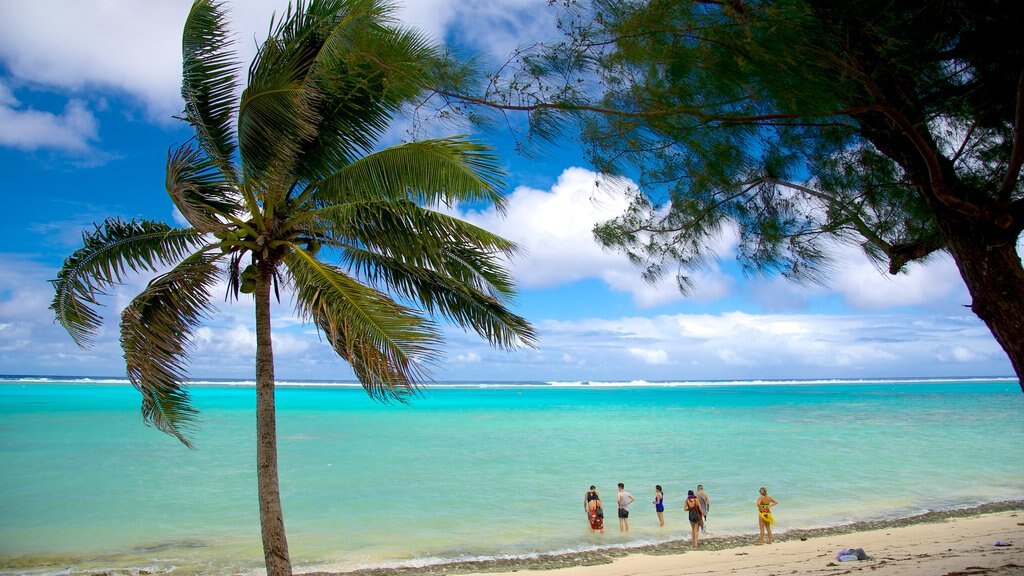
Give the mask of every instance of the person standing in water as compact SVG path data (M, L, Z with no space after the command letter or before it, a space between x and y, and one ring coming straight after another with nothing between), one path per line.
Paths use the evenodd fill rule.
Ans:
M687 513L689 521L691 525L692 533L692 546L699 547L698 538L700 526L703 522L703 511L701 507L699 499L695 495L693 490L688 490L688 494L684 504L684 509Z
M696 495L700 503L702 509L703 517L701 525L701 530L706 532L706 521L710 506L710 498L707 492L705 492L702 485L698 483L697 488Z
M768 496L766 487L761 487L759 491L760 495L756 502L758 513L758 517L760 537L759 545L765 544L765 533L767 533L767 543L772 544L772 531L771 527L775 522L771 511L771 507L778 504L776 500Z
M597 531L604 532L604 525L603 527L604 517L602 503L594 485L591 485L589 490L585 493L584 508L588 518L588 521L592 530Z
M661 485L655 485L656 493L653 501L660 526L665 526L664 517L664 509L663 498L664 500L663 491Z
M628 517L629 513L628 507L635 499L630 493L625 491L624 484L620 482L618 485L618 492L617 497L620 531L628 531L629 529Z

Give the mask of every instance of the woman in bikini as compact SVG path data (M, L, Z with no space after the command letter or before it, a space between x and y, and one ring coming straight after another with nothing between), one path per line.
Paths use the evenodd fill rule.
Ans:
M772 531L771 527L775 522L771 511L771 507L778 504L776 500L768 495L766 487L761 487L759 491L760 495L756 502L758 513L758 519L760 536L760 540L759 544L765 544L765 534L767 531L767 543L772 544Z

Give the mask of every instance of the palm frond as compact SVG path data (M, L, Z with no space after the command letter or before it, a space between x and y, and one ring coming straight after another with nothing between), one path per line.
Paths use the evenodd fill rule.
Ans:
M515 292L514 280L501 264L501 257L511 257L516 251L515 244L460 219L423 208L408 201L379 201L333 206L315 212L322 224L324 243L337 247L343 265L370 284L414 302L432 315L441 315L460 326L471 328L496 346L508 349L521 345L534 346L537 336L527 322L504 307Z
M316 47L300 37L292 37L304 24L313 21L305 17L302 2L294 9L290 6L269 37L264 41L250 67L247 87L242 93L238 116L238 141L244 169L249 180L258 179L268 174L291 174L296 159L303 147L316 137L318 117L315 103L323 96L314 86L308 85L306 80L315 61Z
M213 164L221 170L228 179L234 179L232 159L236 149L236 144L232 126L234 117L238 84L238 62L232 49L232 41L227 28L224 2L212 0L195 0L184 27L182 43L183 67L182 94L185 104L185 118L193 127L200 145Z
M303 318L313 321L336 352L350 364L363 387L372 397L383 400L403 400L426 376L426 371L436 355L435 347L442 341L437 328L415 311L396 302L386 295L360 283L338 269L318 261L297 246L284 260L294 283L297 310Z
M126 307L121 316L121 340L129 379L143 396L142 415L145 422L166 433L175 437L188 447L193 447L189 436L196 423L197 410L192 406L185 385L188 347L194 330L212 307L210 302L211 290L216 281L219 270L214 263L215 256L202 252L191 255L170 271L156 278Z
M344 0L342 10L333 18L323 18L330 23L317 54L316 63L308 80L322 96L317 102L319 121L317 139L304 149L297 168L302 178L308 182L317 182L359 157L371 152L382 135L386 133L391 119L399 109L422 93L423 87L432 85L426 78L432 60L439 58L439 50L422 35L398 27L390 17L392 5L374 0Z
M489 147L458 137L418 141L395 146L366 156L342 168L319 184L317 191L325 205L371 199L387 198L391 199L406 198L430 205L442 204L450 207L458 202L485 202L493 205L500 211L504 211L504 199L499 192L503 186L502 173L498 160Z
M408 200L377 199L334 205L307 213L302 217L312 222L308 224L297 220L296 224L323 229L322 235L331 239L338 245L358 245L373 250L394 254L421 265L435 265L441 255L451 244L465 244L488 252L510 257L519 252L516 244L486 230L455 217L422 207Z
M79 346L85 347L91 344L102 319L94 307L99 306L97 298L105 294L107 289L122 282L127 271L154 271L160 266L171 265L188 255L191 250L203 243L202 235L192 229L174 229L163 223L150 221L125 221L111 218L96 226L94 233L83 232L83 246L66 259L53 284L55 295L50 307L55 313L57 321L64 327Z
M480 282L486 277L492 277L494 265L492 260L475 249L453 245L446 255L448 261L442 271L413 265L387 255L352 248L345 250L345 264L372 285L384 287L402 297L415 302L431 315L444 317L456 325L473 330L495 347L510 350L521 346L536 347L537 334L527 320L506 308L512 285L502 286L503 291L496 290L493 284Z
M222 216L234 215L239 211L240 199L234 191L234 182L225 179L224 174L212 160L204 156L190 145L186 144L169 153L166 168L166 189L175 204L192 227L201 232L216 232L228 229Z

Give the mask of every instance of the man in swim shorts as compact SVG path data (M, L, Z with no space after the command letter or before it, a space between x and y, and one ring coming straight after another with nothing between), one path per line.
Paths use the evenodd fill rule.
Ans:
M628 507L635 499L629 492L624 491L624 483L619 482L618 487L617 499L618 505L618 514L620 529L620 531L629 531L628 515L629 515Z

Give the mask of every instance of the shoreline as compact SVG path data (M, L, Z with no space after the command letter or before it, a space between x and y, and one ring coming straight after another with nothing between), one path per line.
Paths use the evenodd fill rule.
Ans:
M935 511L902 518L857 522L832 527L790 530L775 535L773 546L756 546L757 533L702 539L700 549L694 550L687 539L630 547L609 547L589 551L558 554L539 554L533 557L445 562L431 565L384 568L371 568L337 572L320 570L296 572L305 576L432 576L537 572L542 574L552 571L584 572L587 567L607 567L628 557L653 558L684 555L691 552L718 552L752 548L771 550L782 543L818 541L833 537L896 529L938 525L953 520L978 519L996 514L1013 516L1019 542L1008 548L1019 556L1024 555L1020 550L1024 547L1024 499L986 504L974 507ZM1024 566L1010 562L1003 567L1011 571L997 573L1024 574ZM843 565L836 564L836 573L848 572ZM642 571L620 570L624 574L647 573ZM988 574L990 572L974 571L963 574ZM600 573L617 573L613 568ZM846 568L856 568L857 562ZM701 572L708 573L706 565ZM862 546L854 543L850 547ZM746 556L747 552L736 554Z

